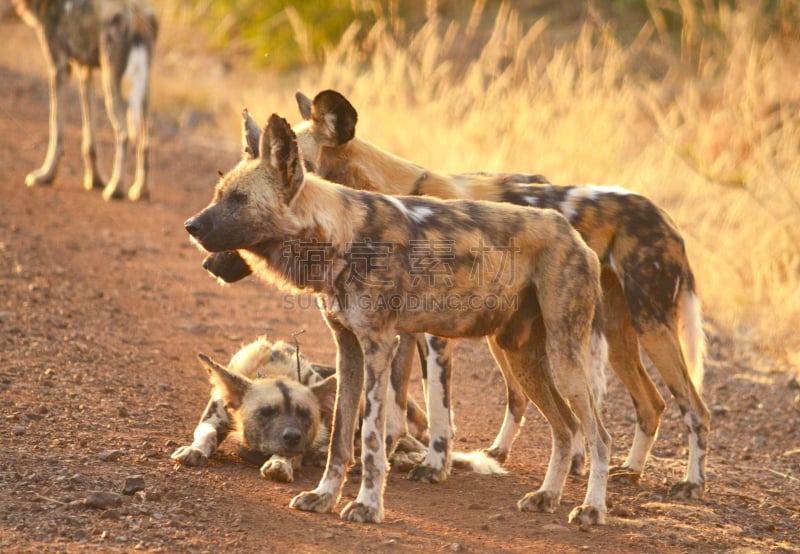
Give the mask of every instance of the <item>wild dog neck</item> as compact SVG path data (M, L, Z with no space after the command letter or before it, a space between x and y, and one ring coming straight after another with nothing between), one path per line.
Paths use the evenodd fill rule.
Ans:
M394 155L357 136L343 145L332 147L322 147L319 152L317 172L320 176L332 182L341 184L353 189L374 191L390 195L432 196L443 199L473 199L500 200L501 187L497 186L498 178L479 174L471 175L448 175L424 168L412 162Z
M303 291L327 292L327 286L341 270L343 265L340 261L348 244L353 241L352 221L361 217L359 205L347 201L347 195L354 192L335 184L327 182L311 174L306 174L302 188L290 204L288 217L293 221L286 227L291 230L273 239L259 243L248 249L239 251L245 261L262 278L283 288L296 289ZM317 269L325 274L316 274Z
M318 172L321 177L357 190L367 190L392 195L430 195L442 198L464 198L464 193L453 179L447 176L425 168L387 152L367 141L355 137L343 145L332 147L321 147L319 154Z

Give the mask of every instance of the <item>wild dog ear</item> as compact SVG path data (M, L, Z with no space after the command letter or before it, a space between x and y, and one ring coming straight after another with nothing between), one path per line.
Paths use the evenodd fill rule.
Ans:
M323 365L312 363L311 362L311 366L315 373L323 379L335 374L336 370L334 366Z
M261 136L259 147L262 159L281 174L287 202L294 198L302 186L304 179L302 162L298 152L298 148L295 134L286 120L274 113L270 118L266 127Z
M312 393L316 396L320 406L320 411L322 419L326 419L326 417L332 417L335 401L337 386L336 375L332 375L310 386Z
M251 159L255 159L259 157L259 142L261 131L258 125L250 115L247 109L245 108L242 113L243 123L243 132L242 139L243 149L246 156Z
M307 121L311 119L312 109L312 100L301 92L297 90L295 96L302 119Z
M314 122L322 126L328 140L332 140L334 145L342 145L355 138L355 129L358 117L357 112L350 102L339 92L332 90L325 90L316 95L312 103L311 116Z
M223 399L230 408L235 409L239 408L245 395L249 390L252 384L250 380L243 376L233 373L223 366L202 353L198 353L198 357L208 371L212 385L220 392Z

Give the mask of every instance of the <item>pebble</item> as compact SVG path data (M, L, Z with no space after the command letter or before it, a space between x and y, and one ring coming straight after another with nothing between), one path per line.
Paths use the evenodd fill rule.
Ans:
M130 476L125 479L123 488L122 492L126 495L132 495L137 492L145 489L145 483L143 475L133 475L135 476Z
M117 461L122 457L123 453L121 450L107 450L99 453L99 458L103 461Z
M551 524L544 524L539 527L543 531L561 532L566 531L569 529L564 525L549 523Z
M26 429L24 425L19 424L14 426L12 431L13 435L18 436L24 435L26 431Z
M108 509L121 506L123 502L122 498L119 494L101 491L97 491L93 492L90 492L83 501L86 507L101 509Z
M114 508L103 511L100 517L104 519L117 520L121 519L122 515L119 509Z

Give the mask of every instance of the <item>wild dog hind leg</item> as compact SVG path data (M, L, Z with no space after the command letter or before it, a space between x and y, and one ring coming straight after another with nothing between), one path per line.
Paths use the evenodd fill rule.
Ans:
M398 348L391 365L391 374L387 404L386 437L387 453L388 457L393 454L399 440L408 434L407 420L408 392L411 371L413 366L416 342L416 334L401 333Z
M81 149L84 165L84 188L88 190L105 187L98 168L95 136L92 111L93 97L91 77L92 69L86 66L77 67L82 114L82 144Z
M524 348L512 351L502 348L495 337L489 339L495 343L491 350L498 353L506 358L505 362L511 370L529 398L548 422L551 428L552 444L550 458L544 480L537 491L527 494L517 503L520 511L554 512L560 503L562 491L570 466L572 440L579 429L579 420L558 391L548 360L543 338L544 334L536 331L545 331L539 317L539 326L534 325L531 338Z
M673 485L670 490L670 494L688 498L703 498L706 479L706 458L708 451L708 436L710 428L710 413L696 388L691 381L681 349L679 339L672 329L656 323L641 335L641 343L654 365L658 368L665 383L676 399L688 432L689 440L689 461L685 479Z
M123 38L127 30L121 25L105 21L102 25L100 64L106 109L115 134L115 147L112 172L108 182L103 191L103 198L107 200L120 198L124 196L122 189L126 162L126 154L129 141L125 103L122 96L121 81L127 62L130 46Z
M130 128L136 139L136 166L134 180L128 192L128 198L133 201L149 199L148 177L149 167L149 152L150 148L148 122L151 48L142 43L134 43L130 55L127 69L131 82L128 106L128 111Z

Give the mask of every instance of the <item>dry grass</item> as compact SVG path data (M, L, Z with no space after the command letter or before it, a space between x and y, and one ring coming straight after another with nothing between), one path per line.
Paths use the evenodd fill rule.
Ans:
M384 17L357 43L353 28L327 54L324 64L286 76L240 70L234 54L225 65L193 43L191 23L199 14L186 12L177 1L160 2L162 26L154 86L155 106L161 112L203 107L214 114L233 146L238 139L238 114L244 105L260 118L277 111L295 122L298 117L292 94L298 88L311 95L325 88L336 88L349 97L360 111L359 135L419 164L449 171L508 170L544 173L557 184L618 184L646 195L668 210L683 231L709 319L741 341L747 341L782 364L790 364L800 350L800 123L797 110L800 105L800 40L782 28L770 33L758 0L748 8L700 8L684 0L677 2L652 2L647 5L674 4L684 23L679 45L675 45L657 8L632 42L620 44L613 29L600 18L589 18L571 39L553 46L546 19L524 29L513 10L501 8L489 39L476 57L467 54L477 24L460 27L432 18L417 32L405 35L396 21ZM476 10L473 24L483 16Z
M353 27L327 55L325 63L293 75L230 76L218 101L227 102L232 115L246 105L262 118L274 110L297 120L292 94L296 87L311 95L325 88L335 88L346 94L360 111L359 135L424 166L451 171L500 170L539 172L562 184L617 184L645 194L669 211L684 233L710 321L784 363L800 350L800 133L798 117L800 82L792 77L800 70L800 42L784 34L768 33L757 1L748 9L689 9L690 2L684 2L681 46L673 46L657 11L630 44L619 44L611 27L596 18L583 25L574 38L555 46L549 43L546 19L524 30L513 10L501 8L490 37L477 57L463 54L475 27L450 25L433 17L417 32L405 36L391 19L381 19L360 43ZM237 126L230 116L232 139Z

